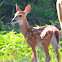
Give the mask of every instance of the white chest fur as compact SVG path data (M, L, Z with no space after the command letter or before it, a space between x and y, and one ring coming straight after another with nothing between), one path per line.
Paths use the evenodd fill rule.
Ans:
M19 20L16 22L20 24L19 25L23 26L21 25L23 25L23 21Z

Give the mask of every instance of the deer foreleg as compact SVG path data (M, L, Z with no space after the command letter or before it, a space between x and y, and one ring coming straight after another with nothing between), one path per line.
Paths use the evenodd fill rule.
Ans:
M32 61L33 62L38 62L37 53L37 47L33 47L32 50L33 50Z

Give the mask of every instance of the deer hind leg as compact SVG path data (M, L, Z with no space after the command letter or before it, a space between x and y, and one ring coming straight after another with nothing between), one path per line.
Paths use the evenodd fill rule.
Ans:
M38 62L37 55L37 47L32 47L33 53L31 61L32 59L32 62Z
M49 62L51 58L49 54L48 45L47 47L45 43L43 44L42 44L46 57L46 62Z
M55 51L57 56L58 62L60 62L60 55L58 50L59 48L59 46L58 46L56 37L53 35L52 45Z

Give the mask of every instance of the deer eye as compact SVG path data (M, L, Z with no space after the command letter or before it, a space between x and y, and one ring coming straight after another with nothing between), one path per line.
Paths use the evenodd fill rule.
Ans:
M22 17L22 15L19 15L19 17Z

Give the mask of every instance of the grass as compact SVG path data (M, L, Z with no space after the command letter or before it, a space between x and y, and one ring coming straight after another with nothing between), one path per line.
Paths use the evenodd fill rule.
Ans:
M5 32L7 31L0 31L0 62L31 62L32 50L31 49L25 41L25 40L24 36L20 33L19 34L13 31L11 31L8 33ZM38 58L39 62L45 62L45 55L43 50L41 46L40 50L38 47L37 52L38 52L37 55L38 53ZM54 50L50 44L49 48L49 52L51 56L51 61L49 62L57 62L56 54ZM62 41L60 41L60 46L59 50L61 58L62 58L62 48L61 47ZM62 62L62 59L61 60Z

